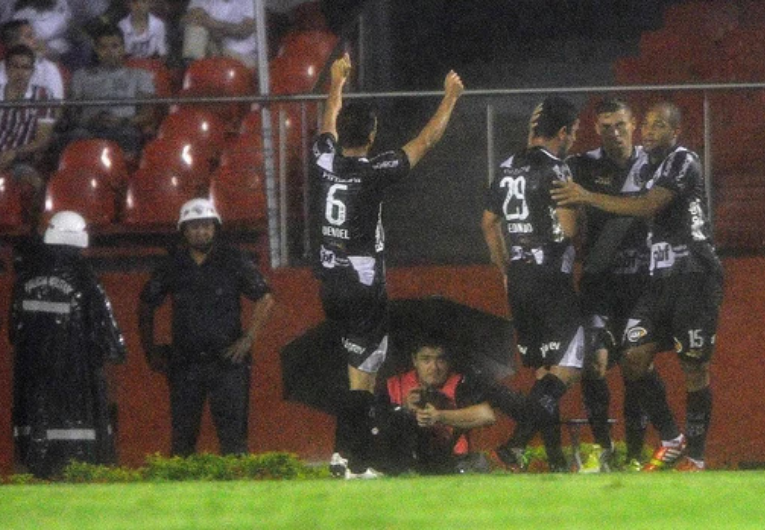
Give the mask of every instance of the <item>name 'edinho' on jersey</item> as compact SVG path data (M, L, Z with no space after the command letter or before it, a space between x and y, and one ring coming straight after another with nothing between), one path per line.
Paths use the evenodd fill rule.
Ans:
M555 267L568 273L573 260L573 247L564 232L556 211L556 205L550 195L554 180L566 180L571 178L571 173L566 163L542 147L534 147L519 152L500 164L500 171L488 191L486 209L504 218L507 231L506 237L509 244L511 261L520 260Z

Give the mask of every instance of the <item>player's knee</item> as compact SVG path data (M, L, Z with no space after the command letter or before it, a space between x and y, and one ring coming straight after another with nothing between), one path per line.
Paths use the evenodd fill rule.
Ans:
M635 381L643 377L648 371L651 362L640 348L633 349L629 349L625 351L621 360L621 368L623 376L627 381Z
M694 392L706 388L710 383L710 378L709 363L697 363L685 361L680 363L685 376L686 388L687 392Z

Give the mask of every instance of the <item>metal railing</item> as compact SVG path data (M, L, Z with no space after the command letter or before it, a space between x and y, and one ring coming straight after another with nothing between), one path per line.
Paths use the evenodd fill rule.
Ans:
M709 204L709 213L713 212L714 154L712 147L713 119L710 95L716 92L765 90L765 83L715 83L700 84L597 86L466 90L463 96L467 101L483 99L486 149L486 178L491 179L497 162L495 152L496 104L498 100L509 101L519 97L534 96L541 98L548 94L587 96L611 94L628 95L634 93L654 93L657 100L667 93L689 92L703 94L703 158ZM0 101L0 109L36 106L52 107L62 109L85 107L124 105L143 105L166 106L174 105L244 103L258 104L265 109L278 108L278 104L300 105L301 128L299 149L301 153L301 173L306 176L308 167L308 151L313 127L307 123L307 105L324 102L325 95L253 96L212 96L122 99L78 100L51 100L42 105L38 102L22 101ZM276 131L271 131L270 120L263 119L264 137L272 141L264 141L264 159L268 205L269 246L271 253L271 265L275 268L289 265L291 260L287 243L289 227L286 178L287 180L287 142L284 107L276 114L279 118ZM417 100L440 98L443 91L354 93L345 94L344 99L373 99L378 101ZM307 220L308 212L307 180L304 176L303 186L303 245L308 246ZM317 116L321 116L321 104ZM388 122L387 127L396 126Z

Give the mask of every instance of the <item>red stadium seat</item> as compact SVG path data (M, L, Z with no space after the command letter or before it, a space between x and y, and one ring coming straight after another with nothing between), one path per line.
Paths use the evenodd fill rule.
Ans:
M13 229L23 226L24 222L23 210L21 192L10 173L0 173L0 228L5 229Z
M175 226L181 206L187 201L197 196L197 191L181 185L181 181L176 172L168 169L164 171L144 168L139 168L133 176L128 186L123 211L122 219L125 225L140 228L167 228Z
M210 188L210 195L225 222L240 223L253 223L265 220L266 201L264 189L262 144L259 136L253 135L242 135L226 150L221 158L221 165L212 176Z
M44 215L49 216L56 212L64 210L74 210L82 214L91 226L106 226L114 222L116 218L117 193L106 175L100 175L87 168L69 166L64 169L60 169L52 175L47 185Z
M180 107L164 118L158 130L158 138L167 138L182 139L190 142L206 144L213 157L217 158L224 145L226 139L224 125L220 118L212 112L198 107Z
M192 142L184 138L177 137L157 138L145 146L138 170L145 170L139 175L137 171L130 177L131 184L140 178L147 178L146 187L152 187L153 174L170 175L179 187L195 191L205 190L209 183L212 156L210 146L204 143Z
M69 170L74 169L87 170L98 178L107 178L111 187L117 189L125 185L128 175L128 169L124 154L119 145L112 141L99 139L88 139L84 140L77 140L67 145L59 158L58 170Z
M190 64L184 75L182 88L178 96L243 96L255 94L255 83L254 72L235 59L222 57L214 57L196 60ZM238 123L242 116L248 109L248 103L234 103L232 104L206 104L202 106L218 114L224 121L230 130L236 130Z

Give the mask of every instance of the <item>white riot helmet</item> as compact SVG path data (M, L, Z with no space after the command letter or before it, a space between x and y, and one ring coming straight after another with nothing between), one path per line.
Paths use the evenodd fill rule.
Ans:
M89 244L89 238L86 228L86 221L81 215L73 211L61 211L52 216L50 220L43 239L45 244L54 245L64 245L82 248L87 248Z
M221 218L211 201L204 198L196 198L187 202L181 207L180 214L177 226L180 231L183 223L194 220L203 219L212 219L216 220L218 224L222 224Z

